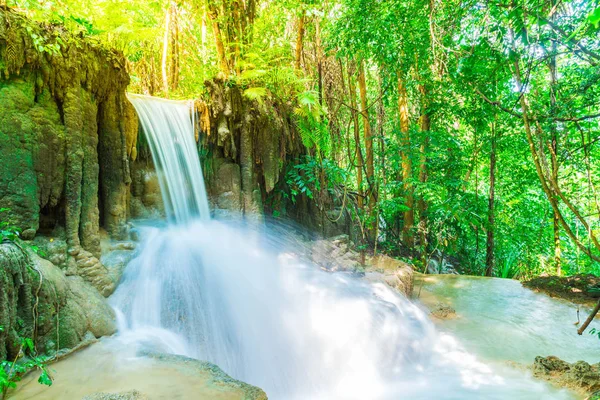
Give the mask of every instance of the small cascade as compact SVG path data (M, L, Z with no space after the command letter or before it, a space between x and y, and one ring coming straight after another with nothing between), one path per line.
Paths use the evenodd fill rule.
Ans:
M118 314L120 339L128 344L205 360L216 364L233 377L263 388L271 399L448 399L567 398L516 372L483 364L461 347L452 336L439 333L419 307L382 284L374 284L348 276L323 272L297 255L302 252L289 245L281 231L271 235L268 229L258 231L233 226L209 219L208 203L193 133L189 102L166 101L143 96L129 95L139 115L161 178L161 186L170 222L167 226L148 226L141 229L142 241L138 256L129 263L117 291L110 300Z
M179 101L169 100L148 96L128 94L128 98L135 108L151 150L152 156L157 168L164 203L167 216L171 222L184 223L197 217L206 220L210 218L210 213L194 132L194 101Z

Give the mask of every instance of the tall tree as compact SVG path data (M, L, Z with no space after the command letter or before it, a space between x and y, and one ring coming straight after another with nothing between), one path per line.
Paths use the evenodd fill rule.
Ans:
M373 136L369 116L366 80L363 60L361 60L358 65L359 70L358 75L359 90L361 103L361 112L363 123L366 161L366 175L368 187L367 192L367 196L369 204L369 209L371 213L374 209L376 196L375 190L374 169Z
M401 153L402 165L402 178L404 191L406 212L404 212L403 225L403 240L406 245L411 248L414 244L414 237L413 233L414 221L414 200L412 178L412 163L410 154L411 148L411 143L409 119L408 96L402 72L398 70L397 75L398 105L398 110L400 129L402 136L402 148Z

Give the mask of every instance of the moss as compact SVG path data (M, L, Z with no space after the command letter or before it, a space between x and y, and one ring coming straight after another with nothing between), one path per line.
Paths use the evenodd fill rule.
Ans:
M100 228L102 224L113 235L122 236L125 223L128 186L130 182L129 157L135 158L134 149L137 135L137 119L126 99L125 92L129 79L122 54L109 50L79 37L72 36L59 26L46 24L36 25L11 9L0 6L0 153L3 161L0 165L0 208L9 208L8 219L30 238L42 229L56 237L67 239L68 254L63 262L71 273L81 273L92 285L110 281L107 270L99 265L94 274L85 274L78 267L100 257ZM48 51L59 36L63 42L60 52ZM41 38L45 47L40 50L32 41L32 32ZM43 325L55 317L48 315L42 318ZM56 308L66 306L57 302ZM51 307L44 311L52 313Z
M290 109L272 99L266 99L261 102L251 100L243 96L243 89L234 85L228 85L218 80L206 82L208 93L207 102L198 102L197 109L200 114L198 120L205 135L203 139L204 145L208 148L205 152L212 160L205 160L205 165L212 165L213 171L205 171L209 191L216 205L224 202L218 199L224 196L223 185L217 182L222 173L221 168L232 163L239 165L240 175L240 188L236 190L226 189L235 194L239 191L242 197L241 209L235 210L247 214L263 213L263 205L268 196L273 193L287 164L286 160L293 160L301 155L305 150L290 118ZM239 202L227 202L236 205Z
M18 353L20 338L24 336L31 336L33 329L33 322L31 311L33 305L31 279L27 271L27 259L16 245L0 244L0 326L4 327L0 335L0 360L15 358Z
M22 230L39 230L42 211L55 220L50 221L51 228L63 224L70 249L82 246L96 256L100 256L99 231L102 221L109 232L116 233L124 226L127 187L131 180L129 176L129 157L133 157L137 134L137 119L125 97L125 92L129 79L122 54L109 50L89 41L71 35L59 26L34 24L21 15L6 7L0 7L0 151L5 161L0 168L0 207L9 208L13 222ZM32 33L44 42L41 51L33 41ZM60 52L51 49L59 37L62 43ZM102 204L98 196L100 191L103 195ZM103 215L108 217L101 221Z

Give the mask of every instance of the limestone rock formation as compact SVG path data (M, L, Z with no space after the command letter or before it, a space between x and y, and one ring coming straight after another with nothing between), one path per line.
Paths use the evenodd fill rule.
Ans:
M145 153L141 161L132 163L132 179L131 190L129 200L129 209L130 217L139 219L162 218L166 216L157 173L155 170L149 153Z
M11 359L16 356L21 338L34 338L40 353L52 353L61 349L76 347L89 333L95 338L113 334L116 330L114 312L101 295L79 276L66 276L59 267L16 244L0 244L0 326L4 327L0 335L0 359Z
M368 257L366 261L367 271L372 271L383 275L383 279L386 284L402 293L408 297L412 295L413 289L413 270L410 265L401 261L385 255L377 255L372 257Z
M431 308L430 315L438 319L452 319L457 317L456 310L449 305L441 302L438 302Z
M600 391L600 363L591 365L584 361L578 361L574 363L568 363L552 355L547 357L536 357L532 368L535 376L557 385L581 391L590 394Z
M318 240L312 244L311 256L312 261L324 269L331 272L345 271L346 272L362 272L363 268L360 254L354 250L354 245L351 241L348 235L341 235L330 238Z
M243 90L237 87L231 87L216 79L206 83L210 98L209 102L199 104L198 108L200 115L198 119L203 138L203 145L206 149L205 160L212 171L205 171L209 192L216 207L245 215L262 214L264 204L280 179L286 159L302 154L305 150L298 136L293 134L294 127L288 117L289 111L287 105L252 101L243 96Z
M40 233L55 236L58 230L68 246L66 258L72 258L83 276L105 293L111 292L105 277L99 277L102 268L96 261L100 256L100 227L115 236L124 236L127 207L128 186L131 180L129 162L136 154L137 121L133 108L124 96L129 80L123 56L80 38L72 36L57 26L35 24L8 8L0 8L0 155L0 208L9 209L3 216L22 232L22 239L30 240ZM48 50L59 38L61 42L60 51ZM43 41L45 47L35 45L32 35ZM59 260L66 267L69 260Z

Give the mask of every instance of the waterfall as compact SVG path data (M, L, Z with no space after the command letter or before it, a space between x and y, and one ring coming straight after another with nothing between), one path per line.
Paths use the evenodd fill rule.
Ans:
M303 259L301 250L282 231L234 226L210 219L201 169L194 140L191 104L130 95L139 116L159 173L170 223L142 227L138 255L128 264L116 293L110 299L118 315L119 337L129 345L211 361L233 377L263 388L271 399L458 399L553 398L536 383L516 372L508 388L502 374L468 354L451 336L438 332L420 308L383 284L375 284L340 273L326 273Z
M207 197L194 134L194 106L192 101L175 101L140 95L128 94L128 98L136 110L151 151L158 172L162 195L168 219L173 222L181 223L190 222L195 216L205 220L210 219L210 214Z

